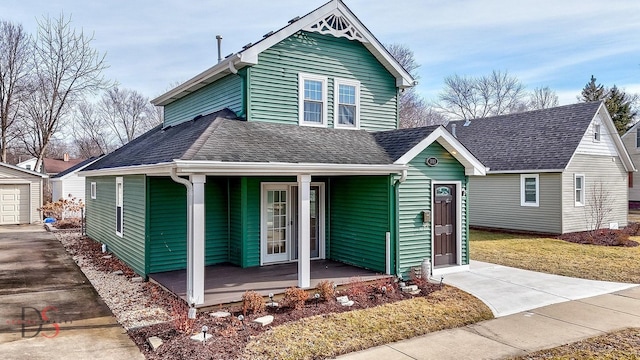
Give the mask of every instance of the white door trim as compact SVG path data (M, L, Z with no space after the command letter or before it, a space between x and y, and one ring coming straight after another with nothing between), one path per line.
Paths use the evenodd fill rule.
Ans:
M297 186L298 182L261 182L260 205L260 266L286 262L297 262L290 250L292 249L291 227L290 223L291 207L296 206L290 203L292 187ZM289 194L288 203L288 227L287 227L289 238L287 239L288 243L288 256L287 260L272 262L265 262L266 240L266 190L280 187L286 188ZM309 186L318 186L319 188L319 240L319 257L312 257L311 260L326 259L326 243L325 234L326 230L325 209L325 182L311 182Z
M431 250L431 264L435 264L435 257L434 230L435 214L433 214L434 204L434 192L436 185L456 185L456 261L456 266L462 266L462 181L441 181L431 180L431 194L430 196L431 200L431 242L430 246ZM435 269L435 265L431 267Z

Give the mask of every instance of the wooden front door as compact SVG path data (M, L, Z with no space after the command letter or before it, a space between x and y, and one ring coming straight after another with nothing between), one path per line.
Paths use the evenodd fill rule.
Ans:
M434 218L434 232L434 266L453 265L457 263L457 251L456 247L457 241L456 237L457 211L456 185L442 184L434 185L434 206L433 210Z

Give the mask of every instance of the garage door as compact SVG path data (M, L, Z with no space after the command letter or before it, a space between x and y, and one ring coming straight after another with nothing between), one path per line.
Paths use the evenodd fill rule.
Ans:
M0 185L0 225L9 224L21 224L30 222L29 213L30 208L29 191L29 185L4 185Z

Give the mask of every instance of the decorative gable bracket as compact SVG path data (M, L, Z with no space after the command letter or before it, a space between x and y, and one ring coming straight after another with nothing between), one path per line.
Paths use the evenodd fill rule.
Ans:
M365 37L341 14L337 11L334 12L316 22L306 26L303 30L311 32L316 32L322 34L328 34L337 37L343 37L352 40L356 40L364 43L368 43Z

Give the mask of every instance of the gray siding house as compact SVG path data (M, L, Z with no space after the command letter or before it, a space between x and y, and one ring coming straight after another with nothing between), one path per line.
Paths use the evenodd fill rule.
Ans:
M626 149L632 161L636 167L640 164L640 131L639 131L640 122L638 122L629 129L621 138ZM629 207L636 208L640 207L640 182L633 180L638 180L634 173L629 173L629 185L628 187Z
M475 156L489 168L486 177L471 177L469 181L469 223L474 227L557 234L593 230L599 222L601 228L627 226L627 200L628 174L634 172L635 168L618 135L604 104L600 102L591 102L508 115L464 121L449 122L448 128ZM596 216L593 211L599 208L611 210L603 217ZM598 198L606 198L603 205L597 206Z

